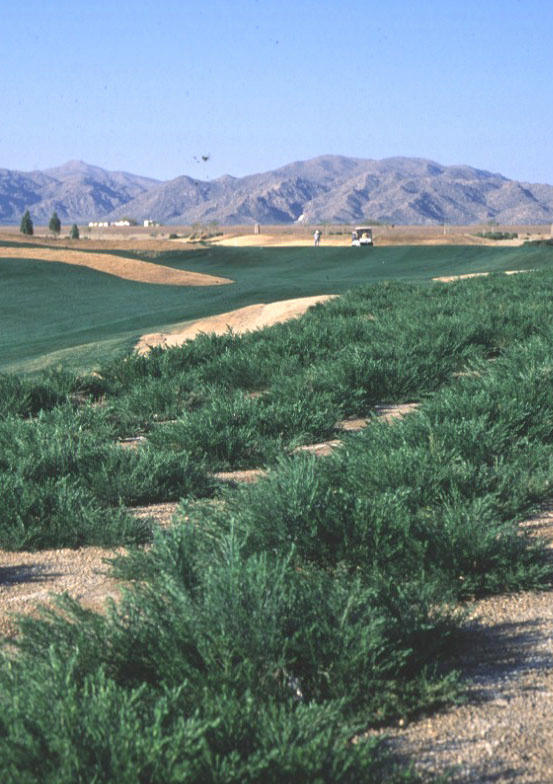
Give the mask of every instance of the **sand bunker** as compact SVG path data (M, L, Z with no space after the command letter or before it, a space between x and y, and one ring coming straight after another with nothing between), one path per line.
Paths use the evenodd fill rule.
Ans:
M487 276L491 273L487 272L482 272L480 273L469 273L460 275L452 276L446 276L436 277L432 278L433 281L442 282L451 282L477 277L482 277Z
M147 353L149 349L155 346L171 347L178 346L202 333L224 334L230 328L234 332L239 334L286 321L301 316L309 307L332 298L338 295L320 295L281 301L267 304L262 303L249 306L215 316L202 319L189 324L183 328L167 333L154 333L143 335L135 349L142 354Z
M289 234L274 235L266 234L251 234L247 235L225 235L220 238L216 238L209 240L210 244L231 247L311 247L314 243L313 237L295 237ZM351 246L351 241L349 233L347 237L341 236L323 237L321 241L322 246L344 247Z
M127 280L144 283L166 285L189 286L209 286L233 283L231 279L177 269L127 257L123 257L105 253L92 253L63 249L1 247L0 252L0 259L15 258L64 263L76 266L82 266Z
M491 275L489 272L481 272L479 273L470 273L453 276L446 276L436 277L432 278L433 281L442 282L451 282L477 277L483 277ZM504 271L504 275L512 275L531 272L535 270L528 269L530 270L510 270Z

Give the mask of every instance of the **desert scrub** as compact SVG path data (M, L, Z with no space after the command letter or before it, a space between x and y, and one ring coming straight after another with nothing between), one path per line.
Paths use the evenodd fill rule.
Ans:
M183 496L176 526L156 533L152 548L137 548L115 562L116 575L135 581L121 603L99 616L64 598L62 615L23 620L15 654L6 649L0 672L0 753L10 782L130 781L253 782L392 782L376 741L350 743L363 729L424 711L455 698L459 690L448 659L458 619L441 600L551 584L551 573L538 543L521 534L518 523L535 504L551 495L553 470L553 332L550 326L551 275L461 281L451 286L380 285L362 290L313 310L303 320L245 336L205 336L183 347L113 364L101 371L103 407L59 403L32 421L6 415L0 429L0 460L6 512L1 530L13 537L10 546L37 545L73 530L81 542L83 525L124 541L141 541L118 504ZM282 456L297 440L325 437L341 415L370 414L375 401L422 397L420 411L391 426L374 421L361 435L343 435L344 446L326 459ZM273 468L256 486L222 492L217 504L193 503L194 496L213 492L203 470L266 463ZM146 443L132 453L114 442L137 426L148 432ZM176 422L153 425L154 419L177 415Z
M510 346L528 344L540 336L548 353L553 337L548 318L552 288L552 276L542 273L508 279L502 276L429 287L392 283L366 287L313 309L297 322L282 324L247 335L202 335L178 349L152 351L148 356L132 355L82 379L57 371L33 381L4 375L0 382L0 398L6 412L0 434L2 470L38 484L61 477L87 491L100 506L151 502L212 493L205 471L274 465L278 457L300 444L333 438L335 423L345 416L369 416L377 404L427 398L442 389L464 390L463 382L452 374L468 369L481 375L468 394L475 402L492 366L484 360L503 356ZM460 489L472 484L486 497L494 493L514 519L531 497L511 475L520 468L523 443L518 441L518 462L505 463L493 481L484 480L490 469L482 448L469 459L451 458ZM533 438L531 463L538 478L547 472L547 436L536 431L539 424L513 407L510 422L504 411L492 433L507 447L514 428ZM485 436L498 413L493 408L480 425L471 417L472 439L465 422L457 422L448 436L451 446L442 453L444 463L465 443L488 443ZM113 446L119 438L147 433L147 446L125 456ZM420 444L403 446L431 475L435 464L428 458L424 435ZM545 407L544 395L534 391L525 408ZM541 498L537 480L532 482L532 498ZM37 420L19 425L15 419L32 415ZM477 454L482 455L482 467L474 469ZM101 407L87 404L101 397ZM522 385L523 394L530 394L528 385Z
M70 393L76 385L76 376L59 371L51 371L35 382L14 375L4 374L0 375L0 417L4 416L15 415L27 417L36 415L42 410L50 410L55 406L67 400Z
M147 378L115 397L108 398L105 402L106 410L118 437L132 436L150 431L159 423L176 419L184 413L197 409L213 395L213 390L205 387L194 373L179 373L174 376L164 376L160 378Z
M85 545L112 546L143 543L151 539L151 525L134 517L121 508L110 508L98 502L97 498L79 482L66 477L46 480L40 483L26 480L12 474L0 473L3 503L0 512L0 547L9 550L31 550L61 548L77 548Z

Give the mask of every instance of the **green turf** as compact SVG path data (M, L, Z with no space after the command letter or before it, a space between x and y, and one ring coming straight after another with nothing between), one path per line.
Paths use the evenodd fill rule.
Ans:
M348 248L207 248L195 251L161 253L154 259L148 254L133 253L136 257L178 268L229 277L236 281L231 285L208 287L183 287L135 283L81 267L23 259L0 259L0 371L32 371L58 362L78 370L93 367L98 359L122 353L141 333L162 329L170 325L224 312L251 304L326 293L341 293L357 285L385 279L428 280L437 275L512 269L542 268L551 264L551 249L543 247L502 248L452 246L422 247L384 247L371 250Z

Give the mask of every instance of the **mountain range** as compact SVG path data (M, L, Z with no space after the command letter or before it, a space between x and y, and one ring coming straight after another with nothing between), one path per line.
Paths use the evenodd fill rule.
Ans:
M113 172L78 161L71 161L59 167L31 172L0 169L0 224L18 224L24 211L28 208L35 223L46 224L55 209L62 222L85 223L94 220L114 220L129 216L139 222L149 218L165 224L186 225L216 221L224 225L251 224L315 223L326 222L346 224L368 220L399 224L431 224L436 223L465 224L495 222L509 225L553 222L553 186L514 181L498 174L464 165L446 166L427 159L400 157L377 160L325 155L310 160L295 162L268 172L239 177L227 175L211 180L202 180L185 175L166 181L120 172Z

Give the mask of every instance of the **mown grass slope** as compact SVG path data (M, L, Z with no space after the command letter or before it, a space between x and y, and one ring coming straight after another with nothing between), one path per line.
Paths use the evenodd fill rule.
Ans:
M342 293L353 286L385 279L428 280L437 275L516 269L542 268L550 263L550 248L527 247L503 249L455 246L447 247L381 247L370 251L348 248L208 248L194 252L166 252L153 259L145 253L143 259L182 269L233 278L235 284L202 288L154 285L135 283L92 270L29 259L2 259L0 247L0 370L26 371L58 363L82 369L94 367L105 355L118 356L130 347L140 334L165 327L173 323L192 320L252 304L326 293Z

